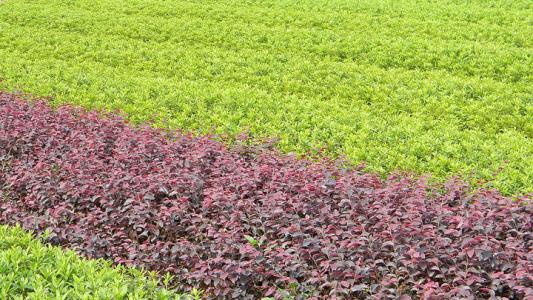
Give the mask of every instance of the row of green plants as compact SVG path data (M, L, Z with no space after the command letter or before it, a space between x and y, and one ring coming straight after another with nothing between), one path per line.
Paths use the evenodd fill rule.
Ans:
M42 242L48 240L50 234L46 232L37 237L18 226L13 227L0 225L0 299L54 299L58 300L63 299L165 299L199 299L201 294L196 291L189 295L181 295L160 286L165 283L153 273L149 273L133 268L129 268L122 266L112 267L111 262L102 259L90 260L79 257L74 251L62 249Z
M8 0L0 6L0 68L1 88L22 90L41 96L51 96L54 104L73 103L92 108L125 111L134 122L153 120L157 126L202 133L217 133L230 142L235 135L247 130L253 139L279 138L277 146L284 151L302 154L322 150L330 156L346 155L354 163L366 162L366 170L386 174L395 170L429 173L439 181L457 174L476 185L495 187L505 194L526 194L533 191L532 94L532 41L530 37L531 1L471 1L464 3L446 1L421 3L417 1L314 1L306 3L299 1L205 1L201 2L148 0L123 2L116 0L38 1Z

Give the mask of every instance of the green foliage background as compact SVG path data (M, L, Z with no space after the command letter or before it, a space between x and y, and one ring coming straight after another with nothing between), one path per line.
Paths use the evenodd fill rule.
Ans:
M355 163L366 161L368 170L384 174L396 170L430 173L439 180L458 174L472 182L482 179L506 194L533 192L533 40L532 1L357 1L347 0L205 1L123 0L36 1L9 0L0 6L0 88L22 90L40 96L53 96L53 103L75 103L91 108L121 109L135 122L155 119L159 126L189 130L199 133L236 134L249 130L253 138L279 137L281 150L304 153L324 147L329 155L345 155Z
M198 296L179 295L163 288L158 287L159 279L153 274L144 272L134 269L122 267L112 268L110 262L103 260L86 260L79 257L71 250L65 251L59 248L43 244L20 227L11 227L0 225L0 299L127 299L199 299Z

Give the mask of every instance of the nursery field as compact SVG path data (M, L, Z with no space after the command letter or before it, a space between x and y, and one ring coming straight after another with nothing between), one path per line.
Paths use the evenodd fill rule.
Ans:
M277 1L51 0L0 0L0 299L8 299L368 299L533 299L533 29L533 2L527 0L503 1L281 0Z
M327 161L315 163L256 147L240 146L231 150L208 138L156 130L150 127L134 128L119 118L65 107L55 111L42 102L29 102L16 95L0 93L0 184L3 198L0 202L0 223L21 226L38 234L47 233L46 242L70 248L87 257L108 259L118 264L140 266L174 277L162 282L176 291L192 291L196 287L208 299L260 299L265 296L280 299L482 299L505 297L509 299L530 299L533 295L533 219L533 203L526 195L515 200L505 197L494 190L471 193L463 182L453 180L442 186L428 185L424 178L392 176L384 180L356 169L346 169ZM68 277L68 270L74 270L76 261L62 260L56 264L37 264L30 250L8 248L7 263L1 253L5 243L0 243L0 275L15 280L13 285L0 277L0 293L26 282L43 288L42 280L54 276L49 287L66 286L74 279L74 291L79 291L95 280L89 267L79 270L84 277ZM21 280L17 266L33 276ZM117 281L112 281L109 291L120 292Z
M441 180L457 174L476 185L496 188L507 195L533 192L533 47L531 17L532 1L323 1L164 1L160 0L124 1L113 0L47 1L7 0L0 5L0 84L6 90L19 90L50 98L54 104L71 103L89 107L123 111L135 122L154 120L156 125L203 134L216 132L227 141L246 130L252 139L279 138L278 147L284 151L303 154L321 149L329 156L344 155L356 164L366 162L366 170L383 174L398 170L432 175Z

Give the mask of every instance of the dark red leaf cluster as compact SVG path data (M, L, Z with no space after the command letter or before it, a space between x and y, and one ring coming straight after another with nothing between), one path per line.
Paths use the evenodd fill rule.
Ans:
M119 263L132 264L175 274L177 287L182 290L197 287L205 290L208 297L238 298L281 297L286 294L302 297L329 298L418 298L433 299L506 297L515 299L533 297L532 204L527 196L516 202L493 191L467 192L467 188L457 181L451 182L439 191L426 185L424 181L398 177L381 180L372 175L337 168L331 163L313 163L250 148L245 151L228 150L221 144L208 139L131 126L117 117L99 115L65 107L55 111L42 102L30 103L8 94L0 94L0 186L4 195L0 206L0 223L21 223L26 228L41 232L48 229L52 232L51 242L73 248L90 257L104 257Z

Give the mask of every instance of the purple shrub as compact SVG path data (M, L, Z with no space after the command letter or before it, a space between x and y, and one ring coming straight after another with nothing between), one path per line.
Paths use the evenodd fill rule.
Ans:
M13 94L0 94L0 185L3 197L0 203L0 223L21 223L25 228L39 232L51 230L50 242L70 247L89 257L104 257L123 264L143 266L151 270L174 273L176 287L182 290L198 287L205 290L209 298L256 298L262 296L282 297L286 293L301 298L422 298L426 299L503 297L519 299L533 297L533 249L532 224L533 206L527 195L516 202L493 191L469 192L460 181L451 181L440 191L427 185L423 180L397 176L382 180L372 175L341 169L328 162L314 163L251 148L246 152L226 149L223 145L206 138L161 131L147 127L136 128L116 117L99 115L68 107L53 110L42 102L28 103Z

